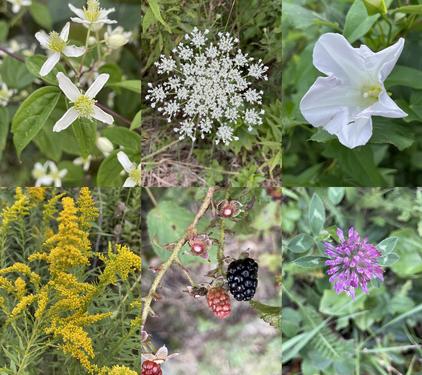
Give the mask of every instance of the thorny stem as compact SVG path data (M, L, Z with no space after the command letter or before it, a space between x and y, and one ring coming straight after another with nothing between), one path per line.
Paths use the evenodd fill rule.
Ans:
M220 234L218 251L217 255L218 259L218 270L221 275L225 274L224 273L223 266L224 268L224 250L225 232L224 230L225 226L224 219L220 219Z
M191 234L195 229L199 221L205 213L211 203L214 194L217 188L213 187L210 187L192 223L187 229L184 234L182 238L178 241L173 250L172 253L168 259L160 268L154 279L147 296L145 297L143 307L141 321L141 330L143 330L147 319L151 310L151 304L154 297L162 279L167 271L173 263L177 260L179 253Z

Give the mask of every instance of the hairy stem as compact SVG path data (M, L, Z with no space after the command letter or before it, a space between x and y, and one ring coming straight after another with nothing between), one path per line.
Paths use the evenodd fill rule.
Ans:
M159 271L156 275L151 286L147 296L145 297L143 307L141 321L142 326L140 330L143 330L147 319L151 310L150 311L151 304L162 279L167 271L171 266L177 260L179 253L191 234L195 229L199 221L205 213L211 203L214 194L217 188L214 187L210 187L193 221L187 229L184 234L182 238L178 241L173 250L172 253L166 262L161 266Z

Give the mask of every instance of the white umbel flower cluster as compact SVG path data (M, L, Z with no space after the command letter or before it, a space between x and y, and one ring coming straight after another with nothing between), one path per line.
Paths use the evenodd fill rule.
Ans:
M155 63L158 73L169 75L166 81L156 86L150 84L146 98L150 103L152 108L157 108L170 122L177 117L182 119L174 130L183 139L187 137L195 141L199 135L203 140L207 135L215 136L215 142L228 144L239 139L234 134L236 125L244 123L251 132L255 126L261 125L264 112L261 108L263 92L252 89L252 83L257 80L267 80L266 73L268 69L261 60L256 61L235 47L239 41L227 33L218 33L218 40L214 43L208 39L209 30L200 31L195 27L192 32L185 36L185 41L179 44L173 51L173 57L161 56L160 60Z

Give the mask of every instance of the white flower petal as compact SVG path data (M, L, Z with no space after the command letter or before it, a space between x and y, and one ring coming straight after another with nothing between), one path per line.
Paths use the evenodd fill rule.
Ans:
M63 54L68 57L78 57L82 56L85 52L85 48L83 47L79 47L72 45L70 46L66 46L64 50L63 49Z
M110 125L113 124L114 120L113 116L110 115L97 106L95 104L94 106L94 113L92 117L98 120L99 121Z
M133 168L134 167L132 162L129 159L126 153L122 151L117 152L117 156L118 160L126 172L129 173Z
M353 115L359 112L357 105L361 99L361 94L332 76L328 77L319 77L304 96L301 101L300 105L300 109L305 119L311 124L316 127L326 127L329 122L336 116L345 109L348 116L347 122L352 121ZM356 108L354 112L352 106ZM345 108L352 107L349 109Z
M48 48L49 40L50 39L48 34L44 31L43 30L38 32L35 35L35 37L38 41L42 47L47 48Z
M71 125L78 117L78 113L72 106L56 123L53 128L54 133L55 132L59 132L65 129Z
M327 33L322 35L316 43L313 52L313 63L316 68L327 75L334 75L338 78L353 82L357 81L359 79L365 79L366 71L364 61L362 57L350 44L342 35L334 33Z
M402 118L407 116L407 113L400 109L397 105L389 96L387 92L383 90L379 97L379 100L371 106L367 108L356 116L360 117L363 116L363 117L376 116L381 116L391 118Z
M97 95L100 90L104 87L110 77L110 75L105 73L101 74L100 74L86 92L86 96L87 96L92 99Z
M115 12L115 8L110 8L108 9L101 9L99 18L107 18L108 14L113 13L111 12Z
M68 4L69 7L72 12L76 14L79 18L83 19L84 17L84 13L82 9L77 8L71 4ZM72 20L73 22L73 19Z
M21 6L17 4L13 4L12 8L12 12L15 13L19 13L19 12L21 8Z
M136 186L136 181L130 177L128 177L125 182L123 186L123 187L127 188L131 188Z
M60 34L60 38L67 42L68 40L70 28L70 24L68 21L63 28Z
M359 118L353 122L343 126L341 128L337 135L340 142L345 146L351 149L360 146L364 145L368 142L372 135L372 122L371 118Z
M73 83L64 73L60 72L56 75L60 88L69 100L73 102L74 101L82 94L79 90Z
M60 53L56 52L56 53L51 54L47 59L41 68L40 73L41 76L45 76L51 72L60 59Z
M86 20L79 18L75 17L71 17L71 21L76 23L85 24L89 24L90 22Z
M51 176L47 175L42 177L41 177L36 180L35 186L48 186L52 184L53 180Z

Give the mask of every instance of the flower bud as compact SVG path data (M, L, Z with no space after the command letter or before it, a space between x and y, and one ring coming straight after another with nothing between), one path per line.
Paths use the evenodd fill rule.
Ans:
M114 147L112 143L108 138L104 137L98 137L96 141L96 145L99 150L107 157L114 149Z
M113 30L109 27L107 31L104 35L105 42L108 47L112 49L118 49L120 48L129 42L132 35L132 33L130 32L124 32L123 28L119 26Z
M241 208L241 203L237 201L231 201L225 200L220 202L217 206L218 216L219 216L223 218L228 218L235 217L240 214Z
M368 15L381 14L383 15L387 13L387 9L386 5L385 0L364 0L364 3L367 9Z

